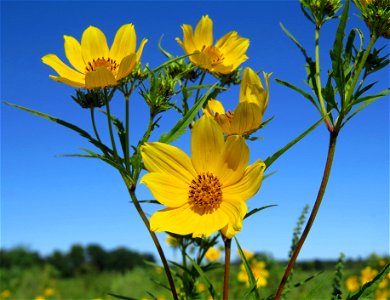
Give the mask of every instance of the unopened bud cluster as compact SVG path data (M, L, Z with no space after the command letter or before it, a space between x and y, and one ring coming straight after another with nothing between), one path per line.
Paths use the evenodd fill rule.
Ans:
M99 108L105 105L104 100L103 102L104 97L102 91L99 89L93 89L89 90L77 90L75 96L71 96L73 100L77 103L83 108Z
M335 17L338 10L341 8L342 4L341 0L300 0L301 5L303 10L308 18L319 27L326 21Z
M381 37L390 38L390 0L354 0L354 2L359 9L365 22L370 30L371 34L374 34L378 37L383 36Z

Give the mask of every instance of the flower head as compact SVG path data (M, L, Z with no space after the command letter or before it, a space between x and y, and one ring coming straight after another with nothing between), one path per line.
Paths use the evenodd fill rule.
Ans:
M362 284L364 284L368 282L373 280L376 275L377 275L378 271L374 269L369 266L368 266L361 270L361 280Z
M367 25L371 33L376 35L377 37L381 36L388 39L390 38L390 0L354 0L355 5L357 6L361 13L363 19Z
M258 75L251 68L246 68L243 73L243 76L240 87L240 101L234 112L225 112L222 103L217 100L209 100L206 108L204 111L206 115L213 116L225 133L229 135L234 134L248 134L258 129L262 123L263 115L268 105L269 95L269 79L272 74L263 73L266 87L265 90Z
M118 81L129 75L134 68L136 64L140 59L143 49L147 39L143 39L139 47L138 51L136 51L136 34L133 24L124 24L117 32L110 50L109 48L104 33L96 27L90 26L84 31L81 40L81 45L73 36L64 35L64 42L65 54L70 63L74 68L73 70L54 54L47 54L42 59L43 62L51 67L57 72L59 76L49 75L53 80L67 84L73 87L90 89L107 87L116 85Z
M266 286L268 282L267 281L267 280L269 276L269 272L266 268L266 266L265 262L261 261L253 261L250 265L250 267L256 281L257 288ZM245 264L241 264L240 266L240 270L238 274L238 281L246 283L247 286L249 286L249 277L244 265Z
M353 275L355 276L350 276L346 279L345 284L348 291L353 292L357 291L360 287L359 279L358 276Z
M221 251L214 247L210 247L206 252L205 255L206 259L211 262L218 261L221 255Z
M143 176L140 183L145 183L158 202L168 207L153 214L150 221L150 230L159 232L165 231L181 235L191 234L195 237L209 236L220 229L226 237L231 238L241 229L243 219L247 211L246 201L254 195L260 187L265 166L262 161L257 161L248 167L249 155L249 150L244 139L240 136L229 136L226 141L219 125L212 119L204 115L193 125L191 140L192 158L176 147L159 142L147 143L141 148L141 152L145 167L150 173Z
M249 46L249 39L241 37L234 31L228 33L217 41L215 45L213 45L213 22L207 15L202 17L196 27L194 33L192 26L187 24L182 25L183 35L183 41L176 37L176 40L188 55L191 62L201 68L213 73L228 74L232 72L248 58L245 54Z

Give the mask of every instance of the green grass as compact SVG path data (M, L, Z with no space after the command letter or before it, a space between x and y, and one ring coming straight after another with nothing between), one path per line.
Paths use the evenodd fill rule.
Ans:
M53 268L49 266L41 268L32 268L25 270L14 268L7 270L2 270L0 274L1 284L0 292L8 289L12 295L6 299L15 299L20 300L34 299L38 296L43 296L48 300L56 299L60 300L115 299L107 294L108 292L139 299L152 299L148 292L161 299L171 299L170 292L153 281L166 283L164 273L156 271L154 267L137 268L124 273L111 273L107 272L79 275L73 278L59 278ZM320 274L316 271L304 271L296 270L294 274L293 283L301 282L313 275L317 274L313 279L293 290L289 293L287 299L297 299L301 300L310 299L331 299L333 270L326 270ZM275 263L269 267L270 274L267 286L259 289L261 297L266 298L275 292L283 271L283 265ZM237 279L238 266L233 266L231 276L230 299L242 299L247 290L245 283L239 283ZM222 285L222 268L209 273L210 280L220 292ZM51 296L45 296L45 288L52 288L56 292ZM201 294L200 299L207 299L208 295L206 291ZM346 273L359 273L359 270L346 270ZM0 296L1 300L6 298Z

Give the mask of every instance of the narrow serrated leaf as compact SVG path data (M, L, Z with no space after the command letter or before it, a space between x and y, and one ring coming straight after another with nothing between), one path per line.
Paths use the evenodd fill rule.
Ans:
M258 208L253 209L246 214L244 218L245 219L258 212L268 208L277 206L279 205L268 205L266 206L265 206Z

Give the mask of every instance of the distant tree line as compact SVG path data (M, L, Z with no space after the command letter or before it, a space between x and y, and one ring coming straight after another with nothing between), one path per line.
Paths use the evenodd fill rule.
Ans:
M42 267L48 264L54 267L60 277L71 277L88 273L95 273L105 271L109 271L124 272L133 269L134 267L144 265L144 261L156 262L152 254L144 254L132 251L124 247L120 247L110 251L108 251L96 244L92 244L85 247L75 243L68 252L55 251L50 255L45 257L36 252L23 247L17 247L7 250L4 249L0 250L0 269L9 269L15 267L26 269L34 267Z

